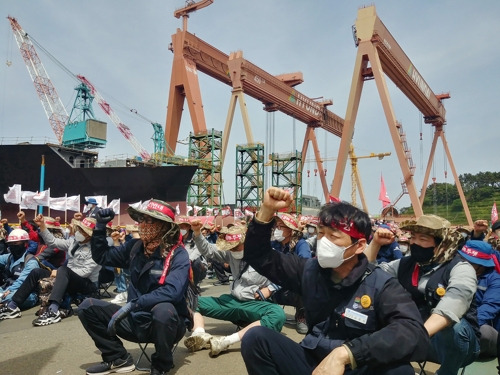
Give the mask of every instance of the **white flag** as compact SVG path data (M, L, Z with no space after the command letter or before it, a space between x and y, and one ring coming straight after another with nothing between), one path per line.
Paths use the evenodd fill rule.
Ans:
M108 208L114 209L112 210L116 213L114 214L120 214L120 199L114 199L109 203Z
M21 185L19 184L15 184L11 187L9 187L9 191L5 194L4 195L4 199L6 203L10 203L19 204L21 203Z
M188 205L186 207L186 215L189 215L189 212L193 210L193 207Z
M38 205L34 200L33 197L38 193L34 192L28 191L23 191L22 190L21 195L20 209L36 209Z
M50 194L50 189L49 189L38 193L37 192L33 198L33 200L40 206L49 206Z
M64 197L51 197L49 203L50 201L49 207L50 209L60 211L66 211L66 206L67 198L66 196Z
M214 209L215 208L212 208L206 207L206 215L208 216L212 216Z
M66 210L68 210L78 212L80 211L80 195L75 195L77 196L72 196L66 197Z
M246 209L245 210L245 216L253 217L254 215L254 213L253 212Z
M180 208L178 203L176 206L176 215L180 215Z

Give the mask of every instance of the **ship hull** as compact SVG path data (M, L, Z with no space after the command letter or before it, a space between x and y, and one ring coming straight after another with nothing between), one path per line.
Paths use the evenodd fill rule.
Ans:
M84 196L101 195L107 195L108 201L120 198L122 202L132 203L153 198L159 199L169 202L185 202L190 182L196 170L196 166L145 166L142 162L133 167L90 167L97 159L97 154L83 151L79 152L72 150L73 156L70 163L64 149L57 145L43 144L39 145L27 144L0 145L0 160L2 161L0 169L0 203L5 204L3 194L7 193L9 187L15 184L20 184L23 191L40 191L40 182L42 155L45 162L44 185L45 190L49 188L51 197L71 196L80 194L82 201Z

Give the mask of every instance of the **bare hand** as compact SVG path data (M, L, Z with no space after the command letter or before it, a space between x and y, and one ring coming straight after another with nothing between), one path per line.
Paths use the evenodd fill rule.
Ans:
M474 223L474 232L478 233L486 233L488 230L488 221L486 220L476 220Z
M83 219L83 214L80 212L74 214L74 219L80 221Z
M25 213L23 211L19 211L17 214L17 216L20 222L22 223L26 221L25 217Z
M50 277L55 278L57 274L57 270L55 269L56 270L52 270L51 273Z
M316 367L312 373L312 375L343 375L345 371L345 365L350 363L349 356L346 347L341 346L336 348L327 356L322 360L320 364Z
M267 189L264 197L262 206L259 210L258 215L258 219L266 222L271 220L275 212L282 209L287 208L292 204L293 198L291 194L286 190L275 187L271 187Z
M0 220L0 223L3 225L8 223L8 220L5 218L4 218Z
M395 241L395 236L393 232L387 229L383 228L378 228L375 233L373 237L373 241L381 246L388 245Z
M201 232L201 229L203 225L201 221L199 219L195 219L191 221L191 229L193 230L194 236L199 236Z
M264 288L260 288L260 291L262 295L263 295L265 299L268 299L271 295L272 294L268 287L262 287ZM256 300L260 300L261 299L259 293L256 292L254 295L254 296Z
M45 230L46 228L44 218L42 214L38 214L35 218L34 221L39 227L41 231Z

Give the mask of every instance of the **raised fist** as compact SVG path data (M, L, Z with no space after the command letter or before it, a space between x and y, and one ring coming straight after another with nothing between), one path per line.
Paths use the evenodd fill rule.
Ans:
M114 218L115 216L113 209L109 208L100 208L95 215L95 218L98 223L101 223L106 224Z

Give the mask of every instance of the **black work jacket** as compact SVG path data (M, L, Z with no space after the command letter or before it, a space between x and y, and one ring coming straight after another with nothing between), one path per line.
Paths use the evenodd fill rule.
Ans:
M349 347L359 367L366 366L373 368L397 362L421 361L425 359L430 341L417 308L413 301L397 280L380 269L371 267L363 254L359 255L359 261L347 278L337 285L331 279L331 269L321 269L316 258L308 259L287 256L271 249L270 240L273 222L264 224L258 222L254 219L250 224L246 235L244 259L260 273L275 283L302 295L304 303L308 332L301 343L302 347L309 350L318 363L336 347L345 344Z

